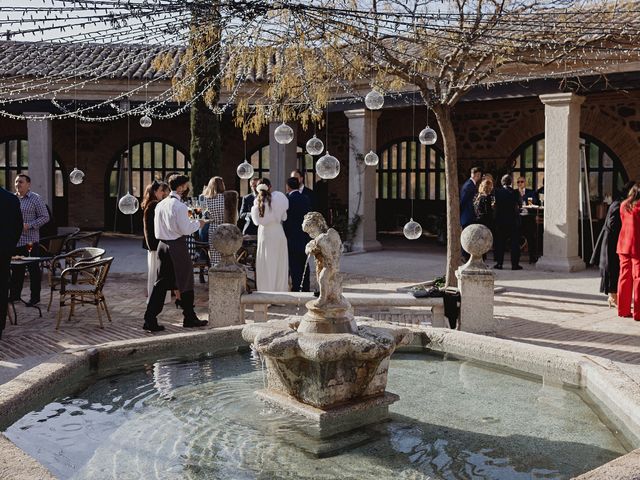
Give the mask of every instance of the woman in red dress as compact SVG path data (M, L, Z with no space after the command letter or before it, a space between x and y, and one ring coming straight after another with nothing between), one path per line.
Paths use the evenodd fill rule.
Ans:
M632 317L631 305L633 296L633 319L640 322L640 186L636 183L631 189L627 197L621 205L620 214L622 225L616 249L620 259L620 273L618 283L618 316L623 317Z

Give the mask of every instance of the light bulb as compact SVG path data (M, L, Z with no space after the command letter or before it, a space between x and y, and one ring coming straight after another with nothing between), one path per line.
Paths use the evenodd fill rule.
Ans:
M322 141L314 134L312 138L307 141L306 146L306 151L311 155L317 155L321 154L324 149L324 145Z
M403 233L406 238L410 240L414 240L420 238L422 235L422 228L420 224L416 222L411 218L410 221L405 224L403 228Z
M242 179L251 179L254 173L254 169L252 165L245 159L243 163L240 164L237 168L237 175Z
M333 179L337 177L340 172L340 163L336 157L330 155L327 150L327 153L318 160L315 167L317 173L320 178L325 179Z
M146 113L145 115L141 117L139 122L141 127L146 128L147 128L151 127L152 123L152 119Z
M138 211L139 207L139 203L137 198L132 195L128 191L128 193L119 199L118 205L119 209L123 214L128 215L132 215Z
M431 128L427 126L427 127L422 130L419 135L419 140L421 144L426 145L432 145L436 143L438 137L436 132Z
M75 167L69 175L69 179L72 184L77 185L81 184L83 182L85 174L80 170L76 168Z
M365 164L369 166L374 166L378 165L379 161L379 157L378 156L375 152L371 151L365 155L364 160Z
M284 122L276 128L274 132L274 137L277 143L284 145L291 143L294 137L294 133L292 128Z
M367 94L364 101L367 108L371 110L378 110L382 108L384 104L384 97L381 93L374 89Z

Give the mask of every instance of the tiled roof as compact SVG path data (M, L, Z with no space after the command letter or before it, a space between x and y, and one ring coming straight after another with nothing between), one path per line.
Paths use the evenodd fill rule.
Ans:
M159 74L153 66L153 60L167 54L173 59L173 68L177 67L179 61L184 52L184 47L172 46L121 45L85 44L68 44L44 42L32 42L0 41L0 77L28 76L33 77L73 77L119 79L142 79L149 80L165 77L164 73Z

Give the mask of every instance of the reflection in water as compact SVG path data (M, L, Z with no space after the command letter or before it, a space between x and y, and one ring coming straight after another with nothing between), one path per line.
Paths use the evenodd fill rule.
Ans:
M63 398L27 415L7 430L7 436L62 478L93 479L179 479L256 479L334 479L396 478L401 479L527 479L568 478L626 453L617 440L573 391L486 369L474 364L421 355L398 354L391 363L388 390L400 394L401 400L392 407L393 421L375 427L374 441L331 458L315 459L302 448L310 440L299 432L305 420L268 406L256 398L254 391L263 385L260 358L236 355L190 362L162 361L137 372L102 379L75 398Z

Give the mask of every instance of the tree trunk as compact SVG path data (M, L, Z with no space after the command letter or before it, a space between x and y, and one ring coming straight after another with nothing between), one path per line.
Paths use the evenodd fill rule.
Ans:
M191 179L195 194L200 193L203 186L207 184L211 177L220 174L221 158L221 144L220 117L211 110L218 105L220 94L220 82L219 77L220 67L219 54L221 42L221 30L219 10L219 3L214 1L204 19L193 18L198 33L208 30L209 35L201 35L197 40L191 39L191 46L199 63L194 94L197 97L190 109L190 143ZM213 59L209 53L214 54Z
M461 229L460 222L459 189L457 165L457 154L456 139L451 117L451 107L445 106L434 106L433 110L437 119L442 137L445 157L446 197L447 241L446 286L457 287L457 280L455 272L461 262L461 248L460 239Z

